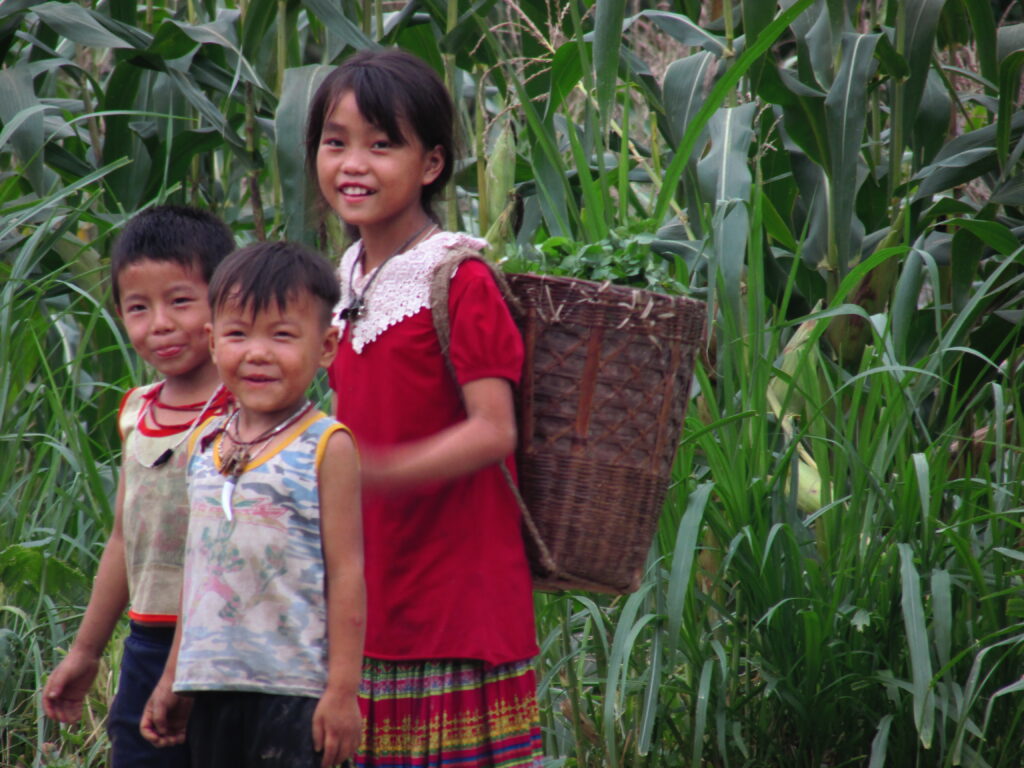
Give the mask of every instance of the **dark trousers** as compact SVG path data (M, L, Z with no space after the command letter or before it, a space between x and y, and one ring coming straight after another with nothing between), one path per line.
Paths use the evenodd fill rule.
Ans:
M107 728L112 747L111 768L189 768L190 760L187 745L163 748L154 747L142 737L139 727L144 708L163 671L170 650L174 631L173 627L153 627L132 622L129 635L125 641L117 692L109 713Z
M310 697L277 695L247 692L200 692L195 694L188 726L193 768L319 768L322 758L313 749L312 720L318 700Z

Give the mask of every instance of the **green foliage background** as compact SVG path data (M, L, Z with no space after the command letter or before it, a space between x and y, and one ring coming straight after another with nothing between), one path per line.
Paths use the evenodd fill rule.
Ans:
M641 589L631 596L537 595L545 753L552 766L1020 766L1024 723L1022 561L1022 317L1024 313L1024 115L1021 111L1024 3L981 0L665 0L656 9L625 0L394 0L109 0L97 2L2 0L0 18L0 765L104 765L103 725L120 653L114 644L81 727L59 728L42 717L36 693L74 634L110 522L118 454L115 414L123 390L146 379L111 313L104 268L111 241L127 218L142 206L165 200L206 205L229 221L240 242L287 235L338 253L344 234L316 220L301 160L304 107L318 77L355 48L399 44L432 62L456 94L463 155L445 213L449 225L488 235L512 269L531 268L683 292L708 301L712 333L689 412L673 483Z

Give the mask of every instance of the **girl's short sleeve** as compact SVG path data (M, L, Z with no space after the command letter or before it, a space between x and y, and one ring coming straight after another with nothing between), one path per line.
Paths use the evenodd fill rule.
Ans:
M523 363L523 344L521 335L488 266L475 258L461 264L452 280L449 301L451 336L450 354L460 387L477 379L494 377L507 379L514 385L519 384Z

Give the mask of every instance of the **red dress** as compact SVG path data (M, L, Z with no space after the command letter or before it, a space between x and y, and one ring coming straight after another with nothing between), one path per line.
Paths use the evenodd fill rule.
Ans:
M366 656L383 660L476 659L492 665L527 659L537 654L531 580L520 531L520 511L497 464L470 475L402 492L363 491L367 595ZM358 443L364 450L387 447L423 438L467 418L460 396L441 354L429 307L425 306L389 325L355 351L351 326L345 326L339 352L328 374L336 396L338 419L352 429ZM485 377L501 377L518 384L523 359L522 340L487 266L471 260L461 266L452 281L450 297L451 355L460 385ZM418 248L386 264L366 301L369 310L386 296L388 271L401 275L398 259L417 258ZM351 259L339 269L344 284ZM457 237L447 232L427 241ZM392 281L391 291L403 284Z

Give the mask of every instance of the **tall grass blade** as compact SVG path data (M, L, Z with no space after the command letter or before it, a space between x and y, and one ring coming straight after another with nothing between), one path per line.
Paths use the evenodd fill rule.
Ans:
M619 691L626 676L628 661L637 638L645 626L657 617L652 614L646 614L637 621L637 615L642 607L647 594L654 585L646 584L629 596L619 616L613 639L607 668L603 714L603 732L605 751L608 764L614 768L618 765L619 746L616 732L619 718L621 704Z
M883 716L879 722L872 744L870 759L867 768L885 768L889 734L893 718L892 714L888 714Z
M927 750L931 747L934 733L935 697L931 686L932 678L932 667L918 573L914 565L914 553L909 544L902 543L898 545L901 563L902 607L912 674L912 691L914 719L921 745Z
M690 590L694 564L697 554L699 537L703 518L714 484L707 482L700 485L691 492L687 500L686 510L678 527L667 592L666 608L667 614L667 633L672 648L678 648L680 630L687 598Z
M703 747L706 737L710 691L714 667L714 659L707 659L702 666L698 686L694 711L691 762L692 768L701 768L702 762Z

